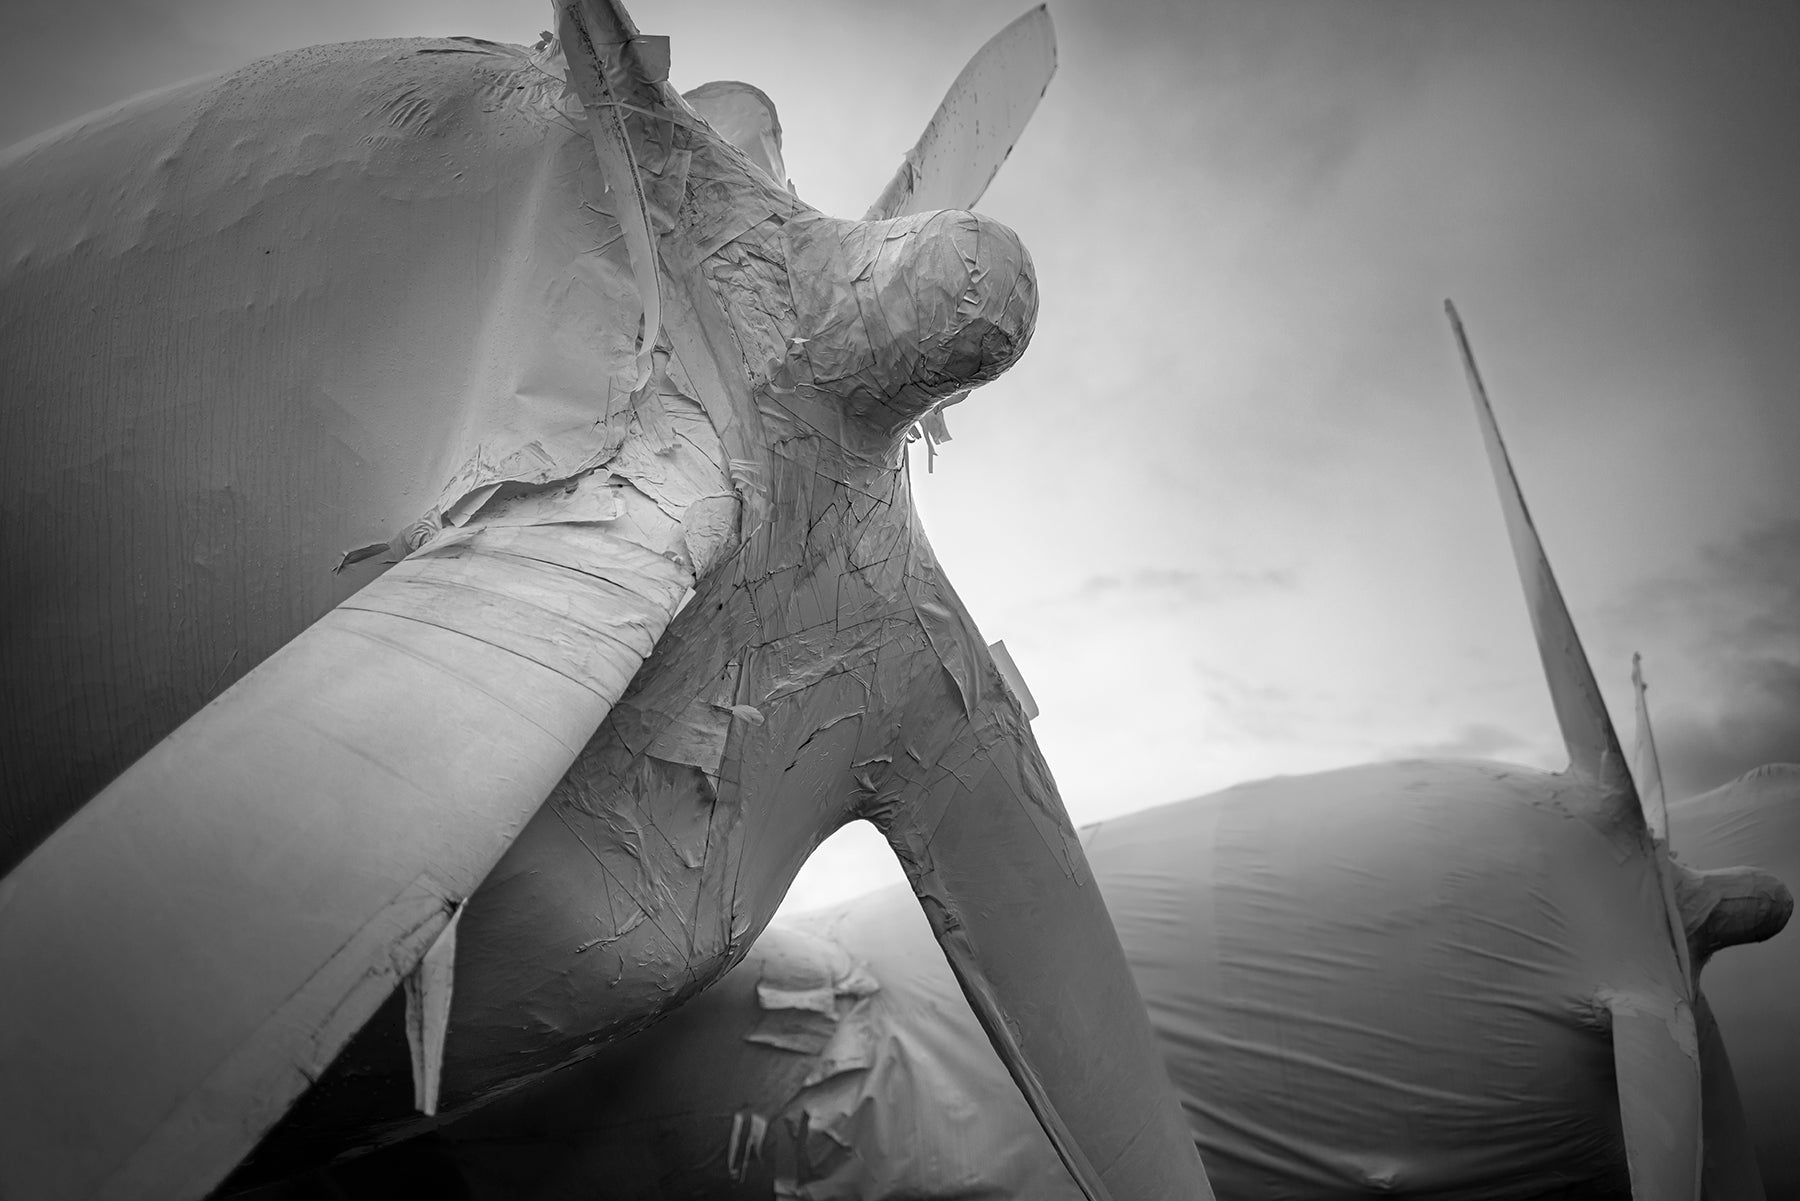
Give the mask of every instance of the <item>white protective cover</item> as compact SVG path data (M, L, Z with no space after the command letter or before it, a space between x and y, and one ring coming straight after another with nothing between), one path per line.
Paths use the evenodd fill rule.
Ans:
M714 983L747 951L813 846L854 816L883 826L985 1031L1090 1198L1211 1195L1160 1072L1140 998L1023 713L933 557L909 501L905 432L947 398L998 376L1027 346L1037 304L1030 256L1004 225L965 210L839 221L807 208L676 97L617 4L570 0L558 8L564 58L464 39L363 43L290 52L75 123L0 158L5 484L0 549L23 567L1 628L5 876L0 897L0 1192L49 1197L201 1195L281 1119L260 1150L302 1162L430 1127L646 1025ZM369 1016L433 947L391 1028Z
M1657 874L1558 805L1558 777L1493 764L1412 762L1263 781L1088 827L1083 837L1218 1197L1318 1201L1391 1194L1474 1201L1631 1197L1607 1023L1610 1006L1636 986L1639 959L1663 950ZM353 1196L376 1195L426 1162L451 1171L479 1197L585 1198L598 1180L622 1198L1073 1199L1075 1193L931 948L930 933L904 890L888 890L824 912L779 921L717 990L596 1061L441 1132L439 1140L346 1169ZM1767 946L1722 951L1705 975L1735 1060L1772 1198L1787 1196L1795 1165L1783 1127L1795 1108L1794 932ZM1800 874L1800 773L1780 767L1670 809L1677 840L1705 867L1750 861Z

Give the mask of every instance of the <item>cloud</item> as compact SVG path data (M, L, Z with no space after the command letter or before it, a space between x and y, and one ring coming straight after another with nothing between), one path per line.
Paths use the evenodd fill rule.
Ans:
M1381 758L1474 759L1500 759L1509 752L1518 752L1529 748L1530 744L1517 733L1499 726L1483 723L1466 724L1455 734L1445 739L1409 745L1384 754Z
M1658 732L1658 749L1670 795L1677 797L1694 795L1735 779L1748 770L1771 763L1800 763L1800 663L1768 659L1745 664L1738 675L1736 703L1730 710L1714 718L1684 715L1680 720L1662 725Z
M1297 585L1297 575L1289 569L1244 570L1226 569L1204 571L1158 568L1147 568L1127 573L1092 575L1083 580L1073 599L1089 601L1113 595L1141 595L1190 604L1207 604L1248 594L1269 591L1292 591Z
M1766 763L1800 761L1800 519L1761 525L1735 541L1711 546L1701 555L1699 578L1658 582L1633 597L1623 623L1638 632L1660 633L1679 648L1666 674L1671 686L1650 692L1659 755L1671 797L1708 790ZM1647 655L1653 680L1661 673Z

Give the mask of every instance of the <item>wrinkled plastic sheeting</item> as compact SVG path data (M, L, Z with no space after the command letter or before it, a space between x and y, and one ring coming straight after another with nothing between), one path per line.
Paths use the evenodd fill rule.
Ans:
M981 705L980 678L992 669L979 635L941 577L907 511L905 474L892 471L893 435L845 402L851 374L884 400L924 408L1023 352L1036 302L1028 256L1006 230L960 213L875 226L826 218L759 193L747 215L725 158L687 157L688 189L732 218L722 223L690 204L683 218L731 323L719 335L764 393L713 423L724 428L725 462L742 508L717 510L717 529L752 539L729 573L702 585L648 664L475 902L463 935L452 1037L474 1062L548 1067L592 1036L592 996L633 997L623 1008L647 1016L667 1011L735 961L769 915L819 829L841 820L832 773L848 772L853 799L885 775L902 791L957 738ZM683 436L669 452L630 458L631 443L605 464L654 499L667 476L690 498ZM824 805L790 844L761 833L770 811L747 803L779 784L785 804ZM669 325L675 351L662 392L680 398L700 356L683 353L682 331L707 327L704 302ZM530 1012L541 1052L529 1059L483 1045L482 1031L510 1028L521 1008ZM995 729L962 751L985 758L985 743L1019 735ZM718 463L695 460L694 479L718 478ZM849 473L878 473L852 486ZM843 370L815 371L815 359Z
M654 1026L519 1094L505 1097L443 1129L435 1139L378 1152L332 1173L333 1184L356 1198L380 1196L423 1170L420 1154L479 1199L531 1196L542 1201L586 1201L598 1187L621 1201L667 1201L671 1198L843 1201L980 1196L1057 1199L1081 1196L1013 1086L946 969L927 923L909 892L892 889L845 911L777 921L724 980ZM301 1183L252 1195L256 1201L300 1201L314 1194Z
M430 614L433 584L472 545L580 544L583 602L627 613L635 664L592 692L611 707L572 765L460 912L438 1084L440 1121L592 1056L716 983L747 952L810 850L846 819L884 827L1066 1163L1135 1196L1204 1194L1117 943L1023 712L933 557L909 501L903 431L972 384L993 378L1028 342L1036 303L1029 257L1010 230L963 212L888 222L833 221L804 206L673 97L611 108L634 166L628 181L596 166L595 114L583 111L550 46L535 55L468 39L351 44L282 55L157 95L12 152L6 212L55 210L57 219L9 234L37 325L54 333L6 347L33 398L20 439L8 439L9 494L88 515L72 546L23 538L52 565L39 576L10 712L39 750L15 771L51 821L271 650L381 593L393 615ZM418 990L416 1056L396 995L321 1075L260 1150L300 1161L386 1140L431 1124L411 1111L430 1096L441 989ZM155 570L120 574L191 607L172 627L126 592L94 598L78 584L94 559ZM497 652L542 636L509 578L461 579L478 630L483 591L506 599ZM834 979L824 1055L860 1026L842 1011L882 1002ZM611 658L606 632L555 628L550 660ZM756 1018L826 1011L822 993L775 987ZM659 337L638 233L659 239ZM142 535L138 510L196 536ZM219 1114L244 1139L272 1115ZM109 297L107 338L94 337L93 297Z
M1532 773L1412 766L1259 784L1105 823L1084 832L1089 862L1106 896L1215 1188L1223 1199L1431 1189L1456 1198L1523 1201L1571 1180L1622 1181L1610 1050L1592 1011L1610 964L1629 975L1629 946L1656 949L1660 925L1634 922L1631 906L1654 880L1622 876L1597 922L1582 877L1616 864L1608 844L1534 794ZM1020 1189L1045 1152L992 1056L977 1054L970 1022L960 1017L966 1054L953 1057L957 1093L978 1098L979 1136L962 1129L934 1149L1000 1197L1061 1196L1052 1183ZM865 1178L883 1183L868 1196L955 1195L918 1172L911 1151ZM879 1097L881 1106L904 1113L932 1106L944 1082L922 1080ZM900 939L841 918L833 927L851 954L869 954ZM928 1037L955 990L939 973L935 1003L905 1018L906 1037ZM997 1166L1011 1152L1025 1163Z
M791 355L782 381L839 393L858 415L873 414L890 430L902 429L963 386L944 387L945 379L979 385L999 373L981 366L996 362L995 350L1029 338L1030 318L1036 311L1035 279L1027 253L1011 235L967 212L927 212L879 223L799 222L788 225L792 289L796 319L811 334ZM918 288L919 279L968 279L977 285L961 291ZM909 379L910 383L896 392L887 381ZM928 332L926 337L907 337L910 331Z
M119 900L57 905L55 889L82 887L70 872L10 877L9 963L61 937L85 946L7 997L9 1013L61 1004L15 1078L66 1091L37 1113L87 1109L112 1141L85 1160L31 1135L29 1177L79 1190L85 1172L222 1172L288 1098L318 1074L418 952L391 933L393 896L434 890L433 911L471 892L651 649L690 585L738 538L734 459L691 379L661 347L657 387L631 394L639 303L591 146L560 134L579 114L562 83L519 50L450 39L302 50L129 103L9 151L0 210L32 215L8 227L7 347L6 545L38 563L6 634L6 847L9 857L147 747L170 806L130 806L86 824L77 852L122 889L180 859L176 820L212 797L157 740L242 672L263 663L281 680L333 710L273 748L356 746L358 693L327 687L367 641L394 650L393 628L436 643L399 649L419 688L380 705L463 752L492 735L468 714L513 703L482 671L527 678L509 656L551 671L556 686L511 706L527 733L486 758L502 775L483 810L413 774L406 738L330 761L347 775L293 782L291 755L246 753L254 785L222 784L229 811L199 822L223 849L192 877L218 886L156 889L133 914L152 934L132 939L96 915ZM161 987L136 990L146 1012L180 1013L150 1037L143 1014L109 1009L104 992L140 958L176 981L198 945L248 982L204 1012ZM320 820L384 769L425 796L432 838L394 838L406 804L359 806L345 823ZM670 228L687 196L688 151L669 144L640 156L660 223ZM419 1100L428 1102L440 1024L419 1039ZM255 702L225 703L201 721L257 720ZM426 653L461 635L446 684ZM455 756L430 740L417 757L441 768ZM108 1070L133 1080L132 1090L105 1087ZM224 1061L230 1086L200 1079ZM308 888L326 893L291 921ZM131 826L169 816L161 835ZM200 750L188 762L231 768ZM283 137L257 136L277 117Z
M8 554L35 566L20 586L0 704L13 730L0 795L0 868L5 866L179 722L389 565L458 527L560 522L602 527L701 574L737 531L732 456L665 339L654 389L634 402L629 387L638 309L629 261L588 139L570 135L582 117L551 56L461 38L313 47L173 88L50 132L7 151L0 211L32 215L6 224L11 298L30 298L32 338L7 339L0 358L17 391L0 457L9 485L3 531ZM646 145L642 165L659 229L674 222L691 154ZM143 596L180 597L180 620L147 621ZM92 562L115 564L132 589L93 587ZM93 295L116 296L102 332L90 327ZM255 136L284 95L282 138ZM47 508L84 514L76 530L42 519ZM178 196L158 184L162 172L182 175ZM118 296L117 278L145 294Z
M878 983L863 966L835 944L821 939L799 939L793 944L779 944L761 958L755 998L763 1016L744 1038L748 1041L822 1058L822 1063L848 1062L857 1056L840 1051L827 1053L839 1034L843 1018L865 998L880 990Z
M773 104L766 94L752 85L736 81L714 81L684 93L682 98L723 137L739 149L777 185L789 187L781 147L781 126Z
M791 1096L771 1098L770 1125L763 1152L771 1165L773 1196L804 1201L878 1201L883 1198L967 1196L976 1189L994 1196L1080 1197L1034 1120L998 1131L988 1124L988 1103L978 1090L983 1081L966 1070L969 1059L994 1065L1013 1096L1018 1095L942 963L915 902L905 890L889 890L850 913L793 921L793 932L819 938L832 956L851 958L877 986L841 1017L832 1040L813 1056L811 1069Z
M1422 1192L1459 1201L1526 1201L1572 1188L1629 1196L1607 1011L1640 984L1636 957L1663 951L1657 877L1562 805L1560 777L1492 764L1403 763L1267 781L1105 822L1083 830L1089 864L1109 904L1214 1186L1223 1200ZM830 910L780 920L715 991L541 1092L517 1096L440 1133L439 1148L480 1198L505 1196L495 1182L571 1199L600 1179L620 1198L672 1196L890 1199L975 1196L1058 1199L1077 1195L976 1023L907 893L889 889ZM1773 983L1749 996L1780 942L1721 954L1707 973L1726 1034L1767 1040L1733 1045L1754 1128L1770 1134L1793 1112L1795 1078L1776 1049L1791 1041L1791 954L1774 956ZM1752 858L1744 839L1762 839L1764 861L1798 872L1800 769L1748 783L1782 786L1781 805L1726 791L1670 808L1677 843L1723 863ZM760 1038L769 1015L791 1005L818 1018L805 1037ZM1786 1149L1767 1142L1771 1197L1778 1196ZM743 1143L753 1116L766 1132L753 1155ZM536 1134L544 1120L559 1123L553 1140ZM1735 959L1744 972L1713 975Z
M1628 1194L1607 1010L1681 1005L1641 994L1640 958L1662 953L1658 882L1649 865L1617 858L1612 844L1565 808L1559 778L1496 765L1400 764L1264 782L1085 829L1088 860L1107 898L1219 1197L1321 1197L1392 1191L1491 1201L1526 1201L1576 1184ZM982 1097L979 1134L920 1132L977 1187L1005 1197L1059 1196L1056 1181L1017 1182L1044 1156L994 1060L970 1040L967 1056L950 1058L960 1079L891 1082L878 1104L904 1113L932 1106L941 1095ZM1789 965L1771 945L1723 953L1708 971L1707 992L1729 996L1742 1041L1735 1049L1753 1126L1770 1134L1795 1111L1794 1078L1772 1052L1791 1031ZM1764 864L1800 875L1800 834L1777 829L1800 805L1748 805L1742 788L1732 809L1701 797L1711 837L1680 829L1675 840L1722 866L1758 858L1741 839L1752 828L1764 838ZM814 921L853 955L870 956L885 990L893 992L908 923L891 898L872 897ZM954 1196L941 1161L923 1170L910 1152L860 1170L864 1196ZM897 1042L967 1020L941 1004L955 986L939 972L935 1003L902 1015ZM1773 966L1776 981L1753 1000L1741 994ZM1759 779L1785 781L1788 802L1800 788L1800 770ZM1760 1139L1763 1159L1786 1154L1786 1139Z

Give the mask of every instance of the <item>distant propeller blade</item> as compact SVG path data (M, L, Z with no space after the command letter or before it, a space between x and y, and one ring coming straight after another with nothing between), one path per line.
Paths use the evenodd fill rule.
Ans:
M1540 654L1561 732L1569 753L1573 771L1597 786L1600 811L1590 815L1608 828L1628 831L1644 829L1644 817L1617 737L1591 669L1533 523L1505 447L1462 324L1453 303L1444 303L1463 361L1524 589Z
M1745 1113L1722 1036L1704 995L1698 995L1696 1008L1702 1085L1702 1112L1704 1139L1703 1194L1707 1201L1766 1201L1766 1195Z
M1613 1046L1620 1114L1634 1201L1699 1201L1702 1153L1702 1083L1693 1010L1671 998L1614 997L1611 1001Z
M975 54L951 87L916 144L864 218L872 221L940 209L970 209L977 203L1023 131L1045 91L1057 65L1053 26L1046 7L1041 4L1005 28Z
M1562 802L1605 830L1625 834L1652 859L1674 958L1660 991L1609 998L1618 1096L1634 1201L1699 1201L1702 1154L1702 1080L1692 999L1696 996L1685 929L1676 894L1676 870L1661 835L1645 839L1655 828L1643 807L1594 676L1529 513L1462 324L1452 302L1444 304L1462 358L1528 604L1541 660L1574 775L1591 787L1568 790ZM1640 758L1641 777L1655 796L1662 829L1667 830L1661 788L1643 702L1641 671L1633 670L1639 689L1639 749L1649 748L1648 760Z
M1656 841L1666 847L1668 840L1668 821L1666 797L1647 707L1647 686L1642 675L1640 654L1633 653L1632 678L1636 700L1636 726L1633 757L1634 772L1646 821Z
M1672 859L1669 846L1666 796L1653 737L1647 705L1647 686L1642 676L1641 655L1634 653L1632 676L1635 695L1636 721L1633 758L1633 769L1645 822L1651 834L1672 942L1689 998L1697 997L1693 950L1681 901L1682 877L1687 874Z

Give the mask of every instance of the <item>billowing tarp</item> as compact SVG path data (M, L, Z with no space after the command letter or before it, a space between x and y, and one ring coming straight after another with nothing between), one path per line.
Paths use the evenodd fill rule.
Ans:
M552 124L577 108L523 50L441 39L313 48L138 99L11 148L0 165L7 259L0 361L6 392L0 544L16 569L8 582L0 711L10 732L0 778L0 868L9 867L74 809L186 718L421 540L413 526L505 478L539 482L574 476L614 455L633 423L629 392L610 386L629 366L638 314L616 226L580 200L605 191L591 146Z
M1632 983L1634 960L1663 936L1650 873L1556 803L1556 777L1489 764L1401 763L1265 781L1086 828L1086 843L1218 1196L1242 1201L1403 1195L1478 1201L1629 1195L1606 1019L1609 992ZM779 922L717 991L600 1059L440 1132L433 1146L345 1167L345 1184L379 1191L428 1162L459 1177L475 1197L586 1198L600 1181L619 1198L1065 1198L1074 1194L931 950L929 932L902 890ZM1800 1098L1780 1045L1793 1046L1792 932L1773 945L1724 951L1705 972L1758 1128L1780 1123ZM1783 797L1747 784L1674 809L1677 843L1736 859L1746 832L1776 835L1800 808L1791 768ZM1771 990L1747 997L1738 982L1777 965ZM1788 829L1783 860L1800 853Z

